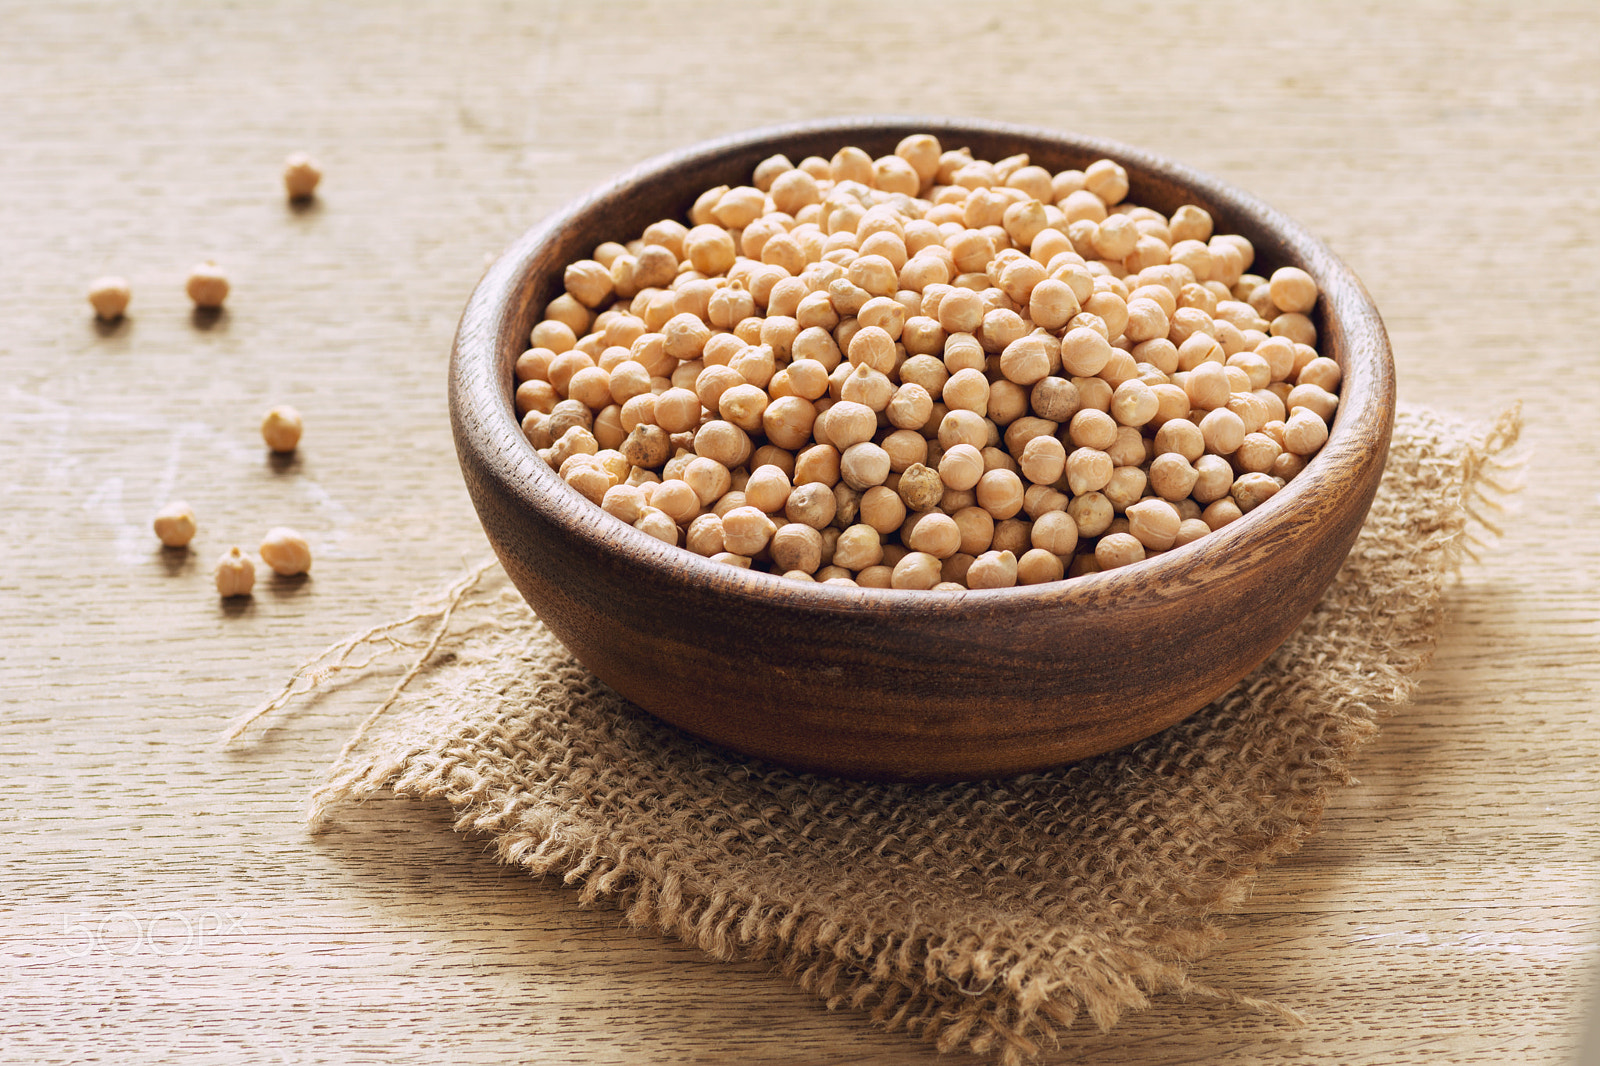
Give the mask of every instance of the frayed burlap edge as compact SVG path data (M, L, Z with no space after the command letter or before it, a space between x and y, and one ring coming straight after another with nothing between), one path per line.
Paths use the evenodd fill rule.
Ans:
M955 786L858 785L742 762L642 716L576 664L487 563L409 617L353 636L308 663L277 696L229 730L234 739L254 720L399 653L412 659L405 675L346 745L310 802L310 820L320 825L338 803L385 794L445 799L455 810L458 830L490 834L502 860L578 887L580 902L620 906L635 926L684 939L717 959L767 959L829 1005L866 1009L879 1025L1016 1063L1058 1044L1082 1013L1105 1030L1161 992L1207 997L1297 1019L1293 1010L1193 981L1188 969L1220 936L1217 918L1240 905L1261 868L1301 845L1382 715L1407 698L1434 648L1448 579L1498 532L1504 497L1514 489L1518 410L1477 433L1421 409L1401 410L1386 478L1362 536L1322 605L1261 669L1202 713L1134 747L1047 774Z

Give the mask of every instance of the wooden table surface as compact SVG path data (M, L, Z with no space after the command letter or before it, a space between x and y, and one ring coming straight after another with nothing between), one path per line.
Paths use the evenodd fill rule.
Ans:
M1531 458L1518 516L1494 556L1467 571L1418 699L1386 724L1305 849L1269 871L1197 977L1304 1011L1305 1028L1168 997L1107 1035L1086 1027L1055 1063L1569 1063L1580 1040L1600 929L1600 729L1598 725L1600 369L1593 322L1600 295L1600 8L1588 3L925 3L920 5L660 3L0 3L0 1019L3 1061L794 1063L929 1064L932 1050L821 1007L760 964L718 965L499 865L435 806L387 800L345 813L331 833L312 839L299 821L305 794L379 690L370 687L318 702L237 751L217 751L211 738L322 645L389 617L487 551L458 474L444 407L444 369L456 318L488 255L589 185L647 156L710 136L772 122L871 112L955 114L1054 126L1149 147L1257 193L1325 238L1373 291L1395 342L1403 399L1479 420L1523 398ZM251 601L220 606L209 577L215 554L281 523L300 527L318 551L309 581L262 581ZM182 291L189 267L212 256L229 269L235 290L216 321L195 320ZM292 463L269 462L256 434L262 410L287 401L305 413L306 439ZM179 496L201 516L195 552L162 552L148 530L152 512ZM281 197L280 162L292 150L312 151L327 173L316 204L294 211ZM83 297L90 278L123 273L135 290L128 319L98 327Z

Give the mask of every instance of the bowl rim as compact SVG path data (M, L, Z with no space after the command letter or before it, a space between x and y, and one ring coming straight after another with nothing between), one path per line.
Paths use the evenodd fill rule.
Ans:
M1330 249L1293 220L1252 195L1186 165L1129 145L1050 128L968 119L890 115L839 118L766 126L715 138L643 160L551 213L522 234L481 277L463 311L450 366L450 406L458 452L471 448L482 472L526 507L544 514L568 535L598 553L622 550L643 567L671 566L675 581L693 581L741 603L789 606L826 615L872 615L903 610L910 603L925 611L985 615L997 609L1050 609L1112 597L1128 606L1159 606L1198 581L1220 580L1291 533L1295 513L1359 493L1373 464L1384 463L1393 424L1394 390L1392 355L1381 318L1360 280ZM609 515L567 486L526 440L514 411L512 366L528 340L518 323L531 313L539 256L567 227L675 170L715 168L734 156L778 152L795 139L836 137L838 148L854 143L852 136L881 138L931 132L948 149L963 137L1013 139L1021 151L1036 151L1040 143L1118 161L1142 182L1168 182L1196 193L1195 200L1228 206L1251 220L1251 226L1216 227L1219 233L1254 227L1272 235L1274 264L1305 268L1318 283L1319 355L1330 334L1361 339L1361 346L1343 345L1341 400L1327 442L1301 473L1261 506L1204 538L1126 567L1039 584L998 589L908 590L824 585L719 563L666 544ZM469 409L484 419L472 433L462 424Z

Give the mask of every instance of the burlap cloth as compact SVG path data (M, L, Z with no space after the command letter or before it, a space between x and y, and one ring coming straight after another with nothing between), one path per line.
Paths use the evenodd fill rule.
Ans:
M495 570L477 570L411 618L374 629L328 651L262 711L276 710L376 649L412 648L413 662L381 720L341 754L311 804L314 822L340 802L385 794L442 799L454 808L458 830L490 834L503 861L575 886L580 902L616 905L635 927L684 939L717 959L767 959L829 1005L866 1010L877 1023L1014 1064L1063 1039L1082 1013L1104 1029L1160 992L1198 995L1278 1009L1190 979L1189 966L1220 937L1218 918L1240 903L1261 868L1307 840L1333 787L1349 783L1350 759L1384 713L1406 698L1435 645L1443 594L1462 557L1497 508L1519 423L1516 411L1477 431L1420 409L1401 409L1383 484L1361 537L1329 592L1298 631L1250 678L1190 719L1136 746L1052 772L952 786L864 784L788 772L717 751L641 713L578 666Z

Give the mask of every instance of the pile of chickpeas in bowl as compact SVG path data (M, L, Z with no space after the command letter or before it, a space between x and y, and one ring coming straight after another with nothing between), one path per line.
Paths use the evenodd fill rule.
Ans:
M564 270L564 292L547 305L516 365L515 403L525 436L567 485L617 520L698 555L803 581L907 589L998 588L1055 581L1135 563L1201 538L1262 504L1302 470L1325 441L1338 401L1340 366L1316 351L1315 280L1295 266L1253 275L1254 248L1241 236L1214 232L1210 214L1191 203L1168 215L1128 202L1128 174L1112 159L1053 174L1020 154L991 163L922 133L877 160L854 146L795 162L776 154L756 166L749 185L706 189L683 220L660 219L628 243L606 242Z

